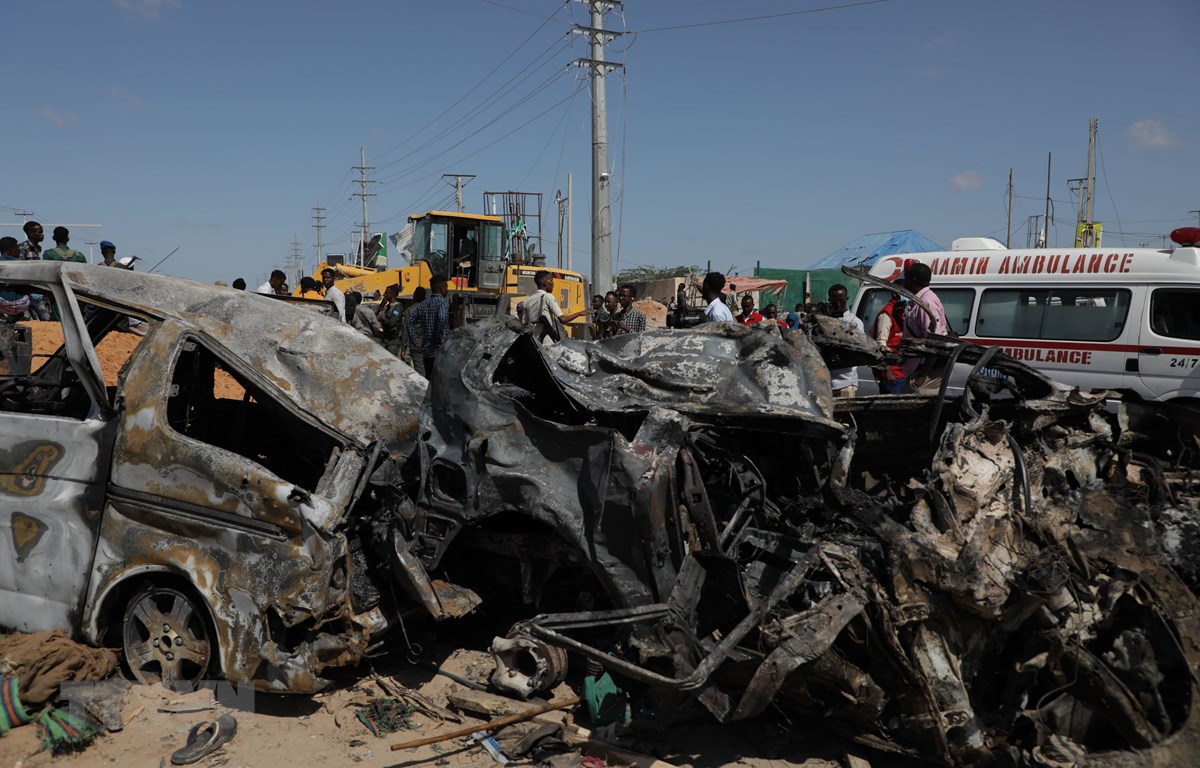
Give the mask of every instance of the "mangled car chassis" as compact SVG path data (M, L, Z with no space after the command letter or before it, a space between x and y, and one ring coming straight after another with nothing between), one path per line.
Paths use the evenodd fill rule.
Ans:
M414 608L444 620L506 601L525 617L496 642L497 685L526 696L554 683L567 670L563 649L607 669L664 718L694 706L723 722L748 718L775 706L809 714L863 744L950 764L1051 759L1055 755L1151 748L1161 764L1193 762L1200 605L1178 573L1197 574L1182 540L1196 531L1195 440L1182 423L1130 405L1109 413L1103 397L1064 389L999 354L945 340L920 341L903 352L951 358L974 369L961 398L894 396L833 402L826 368L875 359L877 353L815 317L802 332L718 325L540 347L518 324L493 319L458 329L443 350L427 398L424 382L372 343L326 317L235 292L157 277L48 265L0 274L49 291L66 313L61 363L7 388L4 418L45 420L37 391L73 403L55 455L25 473L43 495L67 478L88 489L75 520L18 549L23 565L0 571L33 606L61 605L65 621L96 643L118 632L132 671L143 679L215 672L271 690L316 691L323 668L356 663ZM152 326L116 383L97 376L93 347L126 314ZM85 563L61 596L41 585L53 544ZM45 523L38 507L0 493L11 532ZM75 477L72 448L93 444ZM237 397L218 395L221 379L232 380Z
M1146 437L1127 427L1135 406L1108 415L1103 397L1065 389L999 354L950 341L913 342L907 354L935 354L973 367L970 386L961 398L881 397L831 404L825 370L807 336L724 326L541 349L517 329L483 325L459 332L422 416L422 492L411 534L435 568L442 545L425 539L429 530L468 530L495 515L517 513L551 530L565 542L566 556L545 544L518 554L526 598L536 602L537 585L563 580L589 609L537 614L508 633L528 642L496 647L500 670L492 682L526 695L550 665L536 644L567 649L611 670L667 713L692 700L723 722L751 717L776 704L809 713L865 744L952 764L1063 753L1160 747L1182 764L1191 758L1195 698L1197 601L1166 561L1150 510L1195 506L1195 476L1144 453ZM863 351L825 325L808 331L842 365ZM597 595L579 591L576 569L594 576ZM519 652L533 655L521 675Z

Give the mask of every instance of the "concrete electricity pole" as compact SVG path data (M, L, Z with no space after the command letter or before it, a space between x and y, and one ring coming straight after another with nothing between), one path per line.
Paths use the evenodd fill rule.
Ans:
M1079 192L1079 209L1077 219L1077 231L1075 247L1086 248L1100 246L1094 227L1095 151L1098 122L1097 118L1091 118L1089 128L1089 146L1086 179L1069 179L1069 184Z
M375 182L366 178L367 172L376 168L365 166L365 149L360 146L360 165L352 168L360 172L360 179L361 191L353 195L361 198L363 209L363 218L361 226L361 233L360 246L354 263L360 263L362 254L368 241L369 220L367 199L376 195L367 192L367 185Z
M312 209L314 212L314 227L316 230L316 252L317 258L316 265L323 263L323 255L322 232L325 226L324 224L325 218L324 213L326 208L320 207L316 207Z
M573 271L573 177L571 172L568 172L567 177L567 269Z
M454 179L454 184L456 195L457 211L461 213L464 212L464 207L462 191L465 186L464 179L468 182L477 176L469 174L443 174L442 179Z
M1044 248L1049 248L1050 209L1051 199L1050 191L1051 187L1051 175L1052 153L1048 153L1047 176L1047 185L1045 209L1045 232L1043 242L1037 247Z
M611 289L613 284L612 263L610 192L607 149L608 149L605 83L605 76L611 71L622 68L623 64L606 62L604 58L604 45L621 34L603 29L603 15L622 6L620 0L576 0L588 4L591 14L591 26L574 25L573 32L589 36L591 43L591 57L574 60L573 65L590 67L592 104L592 256L591 275L593 292L602 294Z

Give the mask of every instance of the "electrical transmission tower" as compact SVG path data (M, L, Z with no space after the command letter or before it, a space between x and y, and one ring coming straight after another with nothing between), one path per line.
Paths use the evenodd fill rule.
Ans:
M303 274L303 257L301 251L301 245L298 236L294 235L289 268L292 274L293 283L293 287L298 287L299 282Z
M605 77L609 72L623 68L624 64L605 61L603 46L623 33L603 29L604 15L623 6L619 0L576 0L590 6L591 26L573 25L573 32L589 37L591 44L591 57L577 59L572 64L590 69L592 104L592 259L591 272L593 292L602 294L612 287L612 262L610 184L611 174L608 169L608 150Z
M320 265L324 260L323 254L322 231L325 227L324 223L325 219L324 213L326 209L322 207L316 207L312 209L314 212L313 219L316 232L316 264Z

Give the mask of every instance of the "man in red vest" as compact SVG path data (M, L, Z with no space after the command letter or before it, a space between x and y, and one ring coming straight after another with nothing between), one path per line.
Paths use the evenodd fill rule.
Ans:
M872 336L880 344L893 352L897 351L902 337L906 304L906 300L897 294L892 294L891 299L877 314L872 330ZM904 394L905 374L901 365L887 365L872 370L882 394Z

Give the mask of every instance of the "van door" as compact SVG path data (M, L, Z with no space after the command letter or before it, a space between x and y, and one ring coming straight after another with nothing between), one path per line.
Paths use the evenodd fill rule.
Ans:
M94 352L73 295L63 286L41 286L42 294L52 294L62 318L63 343L54 354L33 357L30 365L0 372L0 564L0 626L27 632L63 628L76 635L94 553L115 426ZM55 333L54 323L43 323L34 332L25 327L25 333Z
M1131 355L1127 365L1136 370L1140 379L1139 393L1148 399L1167 400L1183 397L1197 398L1200 391L1200 311L1196 310L1200 302L1200 288L1168 286L1151 286L1147 310L1144 314L1136 355Z

